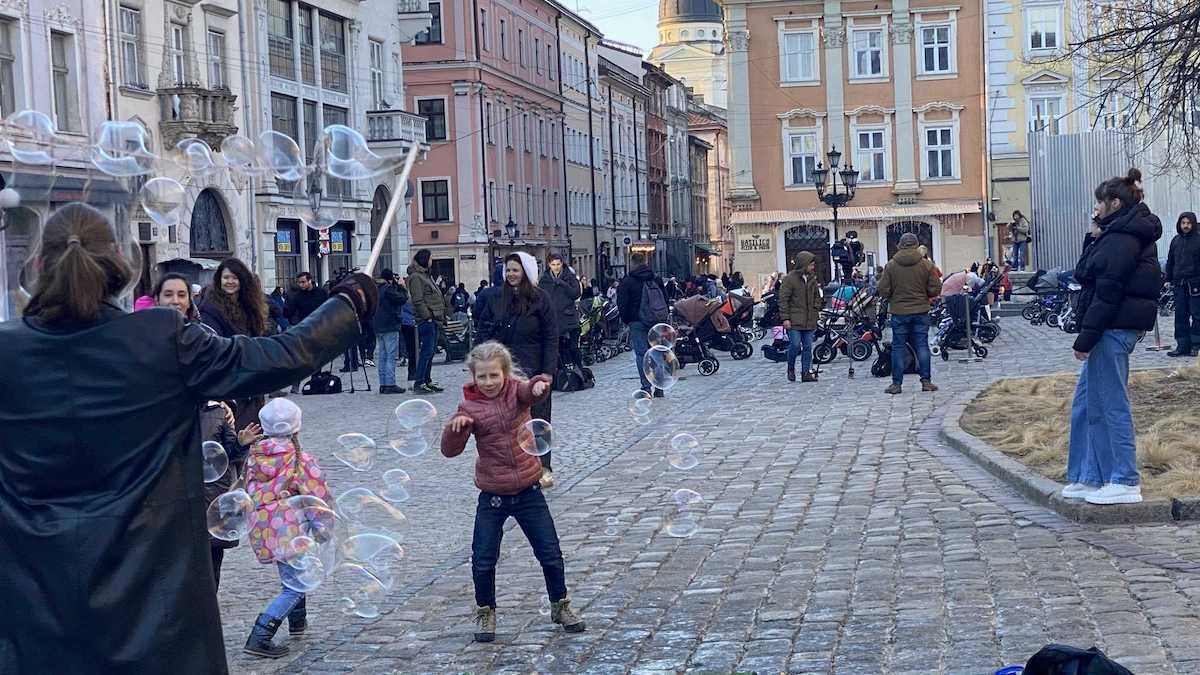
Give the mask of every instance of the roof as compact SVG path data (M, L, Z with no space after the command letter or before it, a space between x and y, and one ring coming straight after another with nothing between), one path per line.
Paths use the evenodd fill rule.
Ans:
M713 0L660 0L659 5L658 22L659 26L670 23L701 22L709 22L720 23L723 17L721 9L717 6Z
M980 213L980 204L976 201L933 201L907 205L843 207L839 209L839 221L865 221L890 220L916 217ZM815 207L793 210L772 210L736 211L731 214L731 224L779 224L828 221L832 219L832 209L828 207Z

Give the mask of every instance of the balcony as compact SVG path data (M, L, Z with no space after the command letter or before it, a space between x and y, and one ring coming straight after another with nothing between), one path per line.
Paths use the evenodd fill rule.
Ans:
M430 28L432 21L432 14L429 8L429 0L396 0L397 8L397 20L402 43L407 43L414 39L417 34Z
M161 111L160 134L165 147L173 146L180 140L190 137L200 138L213 147L218 147L225 137L237 133L238 128L234 122L234 104L237 98L228 88L208 89L198 84L185 83L166 87L160 87L157 91Z
M423 150L428 148L426 133L426 121L423 117L399 110L367 111L367 141L372 150L384 154L404 152L414 143L419 144Z

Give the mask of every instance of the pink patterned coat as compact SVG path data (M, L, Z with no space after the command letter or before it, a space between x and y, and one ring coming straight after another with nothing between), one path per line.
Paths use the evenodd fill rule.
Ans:
M286 546L301 533L294 510L287 508L286 499L298 495L310 495L329 502L331 495L321 469L313 457L297 449L291 438L266 438L256 444L250 454L246 468L247 484L245 489L256 505L256 521L249 535L250 543L260 563L274 562L276 551Z

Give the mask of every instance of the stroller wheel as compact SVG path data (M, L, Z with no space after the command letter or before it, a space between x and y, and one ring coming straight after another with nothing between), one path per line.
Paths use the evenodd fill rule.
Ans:
M698 369L701 375L708 376L715 374L719 368L719 362L714 359L706 359L698 362Z
M993 324L984 324L979 326L978 331L978 338L985 343L990 343L995 340L999 333L999 327Z
M871 345L863 341L856 341L850 344L849 353L850 358L854 361L865 361L870 358L872 351Z
M824 365L832 362L836 357L836 353L831 343L827 342L823 342L813 347L813 358L814 362Z
M1051 327L1056 328L1060 326L1059 314L1055 313L1051 313L1046 316L1045 321L1046 324Z
M765 338L767 333L766 329L761 327L755 327L752 332L753 340L757 341L761 340Z
M988 350L985 346L979 345L975 347L975 354L980 358L986 358L988 355Z
M935 343L936 344L931 344L929 348L931 355L936 356L942 353L942 349L940 345Z
M748 358L753 354L753 350L750 344L743 342L739 342L732 345L731 352L732 359L739 360Z
M1040 313L1038 304L1036 301L1032 301L1026 304L1022 309L1021 313L1022 317L1028 321L1033 321L1036 316Z

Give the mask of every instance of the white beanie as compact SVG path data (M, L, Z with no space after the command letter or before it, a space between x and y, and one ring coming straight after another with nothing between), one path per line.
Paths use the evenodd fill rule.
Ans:
M516 254L520 259L525 275L530 281L532 285L537 286L539 281L538 266L537 260L532 255L519 250Z
M275 398L262 407L259 413L259 420L265 434L274 437L290 436L300 431L302 413L300 408L293 402L285 398Z

